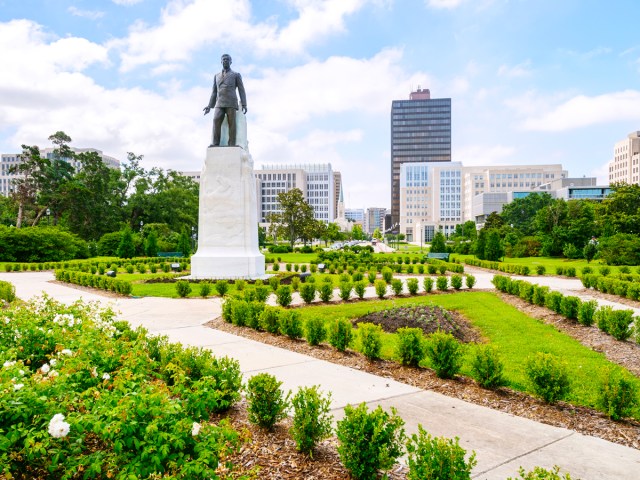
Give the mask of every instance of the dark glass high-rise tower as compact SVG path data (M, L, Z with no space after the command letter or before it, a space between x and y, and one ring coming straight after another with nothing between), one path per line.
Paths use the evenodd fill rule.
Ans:
M431 99L429 89L419 89L411 93L409 100L396 100L392 101L391 118L391 215L393 224L398 224L400 217L400 190L399 185L401 164L411 162L436 162L451 161L451 98Z

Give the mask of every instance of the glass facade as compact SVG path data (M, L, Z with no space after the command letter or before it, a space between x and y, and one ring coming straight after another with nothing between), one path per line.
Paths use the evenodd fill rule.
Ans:
M400 164L412 162L434 162L451 161L451 99L417 99L415 100L397 100L392 102L391 117L391 207L392 223L398 223L400 214Z

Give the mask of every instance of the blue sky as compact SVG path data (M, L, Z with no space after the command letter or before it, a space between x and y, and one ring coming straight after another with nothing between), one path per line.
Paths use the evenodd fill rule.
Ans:
M327 163L342 172L347 208L389 207L389 114L392 100L406 98L418 85L431 90L433 98L452 97L453 160L469 165L561 163L571 176L598 176L602 184L615 142L640 128L640 43L636 16L637 2L628 0L359 0L83 0L0 0L0 153L20 152L20 144L47 146L47 136L61 129L73 138L72 146L96 148L123 160L129 151L144 156L143 166L180 170L200 170L210 138L211 116L201 116L209 97L213 74L220 69L220 54L231 53L234 69L243 75L248 97L248 145L256 165L278 163Z

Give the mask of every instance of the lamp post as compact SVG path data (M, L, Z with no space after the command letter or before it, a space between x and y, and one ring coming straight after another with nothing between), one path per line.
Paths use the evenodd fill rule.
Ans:
M420 251L422 254L423 244L423 234L422 227L421 223L418 222L416 225L416 233L418 234L420 243Z

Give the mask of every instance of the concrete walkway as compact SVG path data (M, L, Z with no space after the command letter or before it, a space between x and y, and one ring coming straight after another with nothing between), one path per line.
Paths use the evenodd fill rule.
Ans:
M80 299L99 302L120 312L119 316L136 326L140 325L152 332L169 336L172 341L208 348L217 356L229 356L237 359L246 378L258 372L269 372L284 383L284 388L294 390L301 386L320 385L323 391L332 393L334 414L338 420L345 405L366 402L373 408L380 404L384 409L394 406L406 423L405 427L408 433L416 432L418 423L435 436L458 437L463 448L476 451L478 464L474 470L473 479L503 480L516 475L519 465L529 469L538 466L549 468L556 464L576 478L599 480L635 480L640 478L640 451L561 428L546 425L407 385L385 378L320 360L205 327L204 323L219 315L221 308L219 299L112 298L52 283L53 275L49 272L22 272L18 273L0 273L0 279L15 284L18 297L27 299L45 292L60 301L67 303ZM530 281L537 280L553 282L552 288L567 291L576 290L575 281L549 278L525 277ZM478 287L484 287L493 275L483 271L472 271L478 279Z

